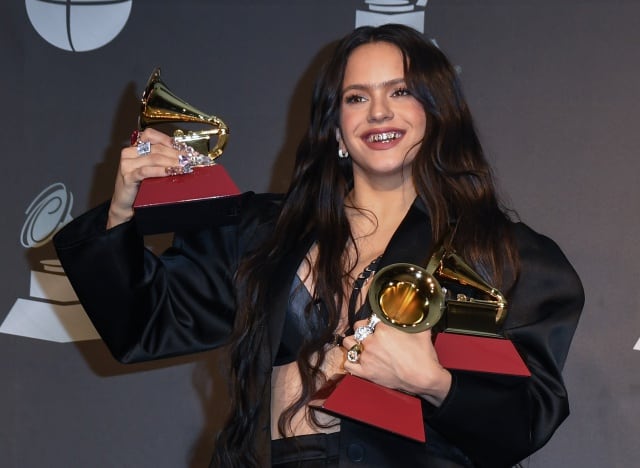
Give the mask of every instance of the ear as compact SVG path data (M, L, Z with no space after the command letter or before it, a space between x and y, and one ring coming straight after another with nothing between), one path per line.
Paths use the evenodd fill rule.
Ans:
M342 138L340 129L338 127L336 130L336 140L338 144L338 147L341 151L346 152L347 150L346 146Z

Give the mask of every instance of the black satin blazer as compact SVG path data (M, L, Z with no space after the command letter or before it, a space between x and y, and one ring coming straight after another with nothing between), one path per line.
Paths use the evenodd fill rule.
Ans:
M173 246L159 258L146 250L133 221L105 231L108 206L103 205L75 219L55 236L54 244L65 271L88 315L116 359L128 363L208 350L225 344L233 325L236 306L233 276L242 257L271 234L280 206L280 197L247 193L243 197L237 225L205 226L200 230L176 234ZM460 451L476 466L495 468L511 466L544 445L569 412L567 395L561 373L584 301L582 286L576 273L556 244L521 223L513 223L513 230L520 256L521 272L517 283L508 296L509 312L503 331L515 344L533 375L528 379L495 376L452 370L453 382L448 396L439 408L423 403L428 439L450 447L449 453ZM436 444L421 444L372 429L351 421L342 421L340 466L425 467L461 466L433 459ZM396 262L423 263L431 250L429 218L422 204L415 202L388 245L380 266ZM291 247L291 253L278 272L278 289L272 292L273 306L269 312L268 350L261 354L266 372L271 365L280 343L290 286L298 267L314 240L310 237ZM270 406L267 395L263 404L263 421L268 420ZM261 443L267 467L269 432Z

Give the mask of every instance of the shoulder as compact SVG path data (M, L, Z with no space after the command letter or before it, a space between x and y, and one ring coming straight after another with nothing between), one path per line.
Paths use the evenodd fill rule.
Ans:
M273 231L281 210L282 203L284 198L283 194L246 192L241 195L238 212L238 217L234 226L230 227L235 233L241 251L253 248L263 242Z
M246 192L241 196L240 207L241 222L251 220L262 222L270 221L277 217L280 211L284 195L277 193L262 193Z
M562 305L577 311L581 310L584 300L584 293L582 284L578 274L558 244L549 237L534 230L522 222L512 223L512 232L519 256L519 270L515 284L509 293L512 310L519 311L507 317L508 327L518 326L525 323L539 320Z
M239 206L239 218L238 223L242 231L255 229L269 225L274 225L280 213L284 196L282 194L245 192L242 196Z
M558 244L551 238L534 230L523 222L516 222L512 224L512 234L517 248L521 263L523 267L531 267L535 265L539 267L545 266L559 268L577 276L571 264Z
M266 228L270 225L274 225L279 215L283 194L245 192L239 195L235 203L231 207L221 223L214 215L202 220L200 225L194 229L185 230L175 233L181 237L189 238L195 236L210 236L212 232L218 232L233 238L249 236L257 230Z
M174 232L172 247L163 254L162 258L175 260L180 258L187 257L202 264L222 266L228 271L234 271L240 260L265 242L272 234L280 209L280 196L269 194L258 194L251 192L243 192L238 198L221 223L216 220L214 216L203 219L200 225L196 228Z

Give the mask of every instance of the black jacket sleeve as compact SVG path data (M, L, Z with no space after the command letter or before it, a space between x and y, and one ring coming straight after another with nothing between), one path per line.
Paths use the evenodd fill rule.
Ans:
M63 267L80 301L95 327L116 359L128 363L208 350L224 344L231 332L235 313L235 292L233 278L240 258L265 229L266 218L278 207L271 199L251 194L244 194L238 223L221 226L210 226L188 232L175 234L173 245L159 257L146 249L133 221L105 230L108 204L97 207L68 224L54 237L54 244Z
M436 430L464 452L478 466L495 468L512 466L543 446L569 413L568 399L561 372L584 303L584 293L578 276L557 245L549 239L534 232L523 224L515 224L514 232L520 255L520 275L509 296L509 310L504 329L505 336L513 341L532 374L530 378L510 377L452 370L453 379L451 391L441 406L436 409L425 404L426 421Z

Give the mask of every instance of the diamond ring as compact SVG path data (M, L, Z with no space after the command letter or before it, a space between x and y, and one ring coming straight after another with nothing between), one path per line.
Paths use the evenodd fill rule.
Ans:
M136 147L138 156L143 156L149 154L151 151L151 143L148 141L141 141L137 143Z
M374 332L374 330L371 326L367 325L363 326L360 326L355 329L354 333L354 337L357 342L362 342L363 340Z

